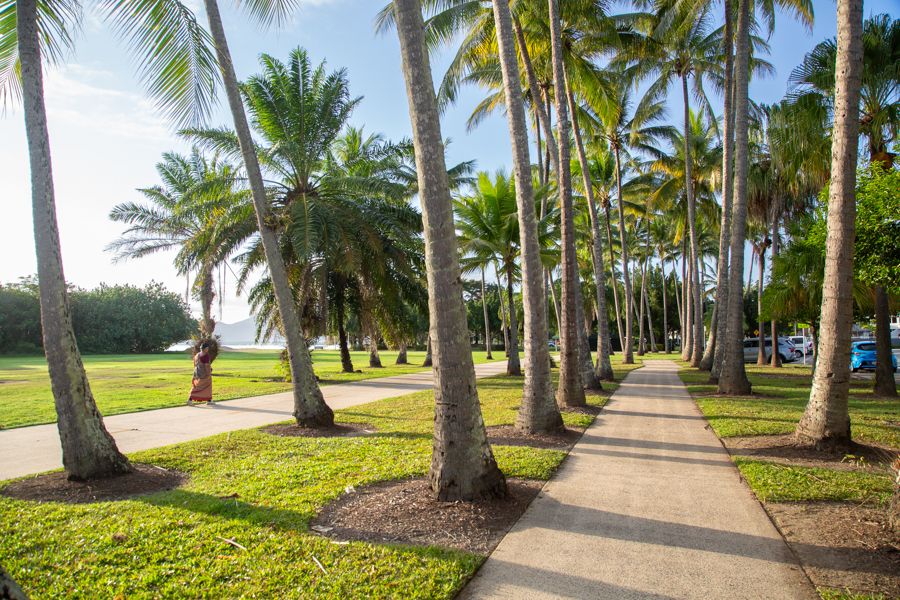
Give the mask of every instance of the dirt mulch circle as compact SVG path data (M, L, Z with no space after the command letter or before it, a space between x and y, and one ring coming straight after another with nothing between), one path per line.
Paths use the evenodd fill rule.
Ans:
M0 495L21 500L44 502L60 502L70 504L78 504L120 500L172 489L181 485L188 479L187 474L150 465L134 464L132 473L108 478L81 482L67 480L65 472L55 472L13 482L0 490Z
M509 497L476 503L464 502L440 502L434 499L427 481L422 478L395 482L386 482L351 491L330 504L310 524L312 531L338 541L356 540L378 543L394 543L414 545L430 545L466 551L487 556L492 551L525 510L540 490L544 482L512 479L507 480Z
M280 424L272 425L260 428L262 432L281 437L319 437L323 438L342 437L359 437L375 433L376 429L373 425L364 423L335 423L332 427L324 428L317 428L301 427L296 424Z
M513 426L493 426L487 428L488 440L491 445L525 446L536 448L563 449L571 448L581 437L584 431L580 428L567 428L557 433L526 434L518 430Z
M807 467L817 467L850 471L890 470L889 464L898 456L898 450L884 446L854 443L847 452L835 452L827 453L808 446L799 446L794 441L791 434L783 435L753 436L722 438L730 453L734 455L763 459L783 464Z
M887 509L844 503L817 503L767 503L766 508L773 517L789 543L799 557L806 571L816 586L835 588L875 594L881 593L890 598L900 598L900 534L890 531Z

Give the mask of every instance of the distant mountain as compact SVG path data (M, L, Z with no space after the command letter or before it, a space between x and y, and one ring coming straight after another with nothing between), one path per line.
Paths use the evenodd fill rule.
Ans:
M216 323L215 334L220 337L220 343L227 346L234 345L252 345L256 344L256 324L254 318L248 318L232 324L222 323ZM280 344L284 341L282 337L276 334L273 340L267 341L266 343Z

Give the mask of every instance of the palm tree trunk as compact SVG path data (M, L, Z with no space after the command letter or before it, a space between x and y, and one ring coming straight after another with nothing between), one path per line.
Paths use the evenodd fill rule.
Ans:
M339 346L342 368L342 372L349 373L353 373L354 369L348 345L348 338L344 323L345 309L343 293L343 288L337 294L335 309L339 336Z
M732 3L725 3L724 47L725 59L724 90L722 191L722 211L720 225L720 233L715 304L718 316L715 335L712 345L713 359L710 369L710 383L717 383L721 369L724 353L724 341L729 334L727 330L728 316L727 317L729 288L728 281L729 257L733 187L734 118L733 101L733 22Z
M693 325L693 290L691 284L693 277L694 265L692 261L689 261L689 254L685 254L682 258L683 275L682 288L682 301L684 335L682 349L682 360L690 362L694 350L693 339L694 330Z
M379 338L373 328L373 333L370 334L369 339L369 368L383 368L378 349Z
M491 345L491 335L489 315L486 293L485 274L484 266L481 267L481 281L482 299L484 319L485 342L486 352L486 358L489 360L493 360Z
M408 352L407 343L404 341L399 344L398 355L395 361L395 365L405 365L409 364L408 359Z
M519 354L517 312L514 300L513 277L513 263L511 259L506 266L506 278L507 298L508 306L507 313L509 321L509 336L510 344L508 350L507 375L522 376Z
M644 301L646 312L648 331L650 342L650 351L654 353L658 352L655 336L649 301L649 291L644 294ZM648 268L651 278L652 276L652 268ZM652 280L651 285L652 287Z
M557 177L561 214L561 275L562 291L560 336L562 345L557 403L561 406L576 407L585 405L585 396L579 372L579 349L577 309L576 305L577 267L571 181L569 142L569 117L564 93L565 87L563 68L559 8L556 0L548 0L552 59L556 110L558 121L558 169Z
M550 292L550 297L553 307L557 325L557 329L559 332L561 325L561 317L560 312L561 312L559 300L557 296L555 282L552 275L552 271L548 269L546 272L549 285L548 285Z
M564 426L558 408L552 400L546 296L543 287L543 268L541 264L528 144L528 134L518 64L513 36L513 27L509 4L506 0L493 0L493 7L500 62L503 76L509 129L513 157L520 240L522 273L522 296L524 323L525 377L522 402L515 427L527 433L534 433L560 430ZM522 43L520 49L523 56L527 56L527 47ZM512 279L512 264L507 276ZM512 303L512 287L510 283L509 292ZM516 374L522 374L516 363Z
M679 326L681 326L682 312L682 305L679 292L679 284L677 276L677 264L673 257L673 290L676 303L676 312L679 319Z
M432 460L429 475L431 487L439 502L506 496L506 480L498 468L488 441L478 398L458 261L458 252L439 116L426 44L420 0L394 0L394 13L400 42L402 65L407 92L414 143L419 195L423 216L429 303L430 333L438 350L435 354L434 375L435 417Z
M70 480L80 480L107 477L130 472L131 467L128 461L118 450L115 442L106 429L93 397L74 335L63 268L56 211L49 137L44 97L37 0L21 0L17 5L17 32L25 126L30 163L33 216L41 312L42 336L57 416L64 468Z
M432 342L430 332L429 333L426 349L426 356L423 362L422 367L432 367L433 365Z
M298 425L310 427L326 427L334 425L333 412L325 402L316 380L305 339L302 334L301 326L294 299L276 234L269 223L269 207L263 180L241 98L238 83L223 27L217 0L204 0L212 38L215 46L226 93L252 194L252 198L263 248L286 340L293 382L294 414Z
M18 584L8 575L4 569L0 565L0 599L5 600L28 600L27 596Z
M576 301L576 315L577 323L579 352L578 357L582 385L585 390L602 390L602 385L599 379L595 373L592 361L589 339L590 335L588 321L584 307L584 301L581 288L580 276L575 289Z
M605 271L601 244L599 223L590 176L590 171L577 118L573 117L572 126L578 159L582 170L586 201L588 208L591 226L591 237L590 241L593 272L595 281L595 290L598 315L603 315L603 319L598 317L597 358L596 367L593 372L593 378L590 383L597 389L601 388L600 380L612 380L614 376L611 365L609 350L609 332L607 314L605 288ZM567 80L567 92L568 104L571 114L576 115L574 96Z
M606 218L606 229L610 259L610 266L611 280L613 292L617 327L617 333L620 345L620 350L624 351L625 346L624 341L624 331L622 323L617 281L615 275L615 260L611 228L611 216L608 198L604 205L604 209Z
M751 386L746 374L743 357L743 289L744 249L747 213L747 180L749 164L748 128L749 111L748 94L750 40L750 0L740 0L738 8L736 51L734 70L734 102L735 134L734 139L735 157L734 190L731 237L728 302L726 313L727 319L727 336L723 341L726 345L719 377L718 392L730 395L750 395Z
M542 103L542 96L539 85L530 56L525 38L518 18L512 17L512 24L528 83L529 92L532 96L534 109L545 138L549 157L549 162L555 172L559 173L558 150L549 117L549 112ZM516 69L518 72L518 65L516 61ZM518 78L517 85L521 85Z
M665 271L665 261L661 259L662 283L663 320L663 326L664 350L665 354L670 354L670 347L668 325L667 293L667 275Z
M890 323L889 300L888 295L884 287L878 285L875 289L876 353L876 365L874 387L875 394L879 396L892 397L897 397L897 389L891 357L892 353L890 335Z
M759 273L757 292L758 338L759 344L757 362L757 366L765 366L768 362L768 358L766 355L765 342L765 325L762 318L762 304L763 284L765 265L765 245L762 245L758 253ZM777 353L777 345L773 339L772 350L773 354Z
M208 339L213 336L215 328L215 321L212 315L212 307L215 296L213 285L213 266L210 264L204 264L198 274L199 294L201 302L201 310L202 316L200 322L200 335L201 339Z
M640 266L641 274L641 286L639 300L639 332L638 355L642 356L646 353L645 332L644 328L645 308L646 282L646 262L642 261Z
M827 219L826 258L818 353L809 402L796 430L797 440L820 447L844 448L850 441L850 421L848 409L850 350L853 302L852 298L855 225L855 193L859 122L858 113L863 50L862 45L862 0L837 0L837 50L831 173Z
M510 334L509 321L505 303L503 297L502 289L503 289L502 283L496 263L494 263L494 267L497 286L498 296L501 314L501 325L503 330L504 348L505 357L510 357Z
M782 367L781 355L778 351L777 321L773 319L771 322L771 337L773 345L773 352L770 361L771 366L777 368ZM772 237L772 268L774 268L775 259L779 251L779 245L778 224L781 218L777 216L773 218Z
M616 186L619 217L619 225L622 269L623 273L625 308L625 340L623 364L634 364L633 351L633 294L629 269L629 259L625 231L623 197L622 190L620 156L619 149L616 145L614 149Z
M684 141L685 163L685 182L691 250L691 262L693 269L691 284L693 289L693 344L690 367L699 367L703 352L703 312L700 279L700 258L696 219L696 204L692 174L692 162L690 142L691 127L690 122L690 110L687 75L683 74L681 78L684 104Z

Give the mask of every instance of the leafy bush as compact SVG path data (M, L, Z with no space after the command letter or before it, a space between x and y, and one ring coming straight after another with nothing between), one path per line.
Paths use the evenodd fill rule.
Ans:
M70 290L70 300L74 329L79 348L83 353L148 353L161 351L172 344L189 338L196 325L181 297L168 291L160 283L151 283L143 288L127 285L108 286L103 284L98 288L88 291L77 289ZM39 352L42 347L38 290L33 279L26 279L19 283L0 287L0 353L18 353Z

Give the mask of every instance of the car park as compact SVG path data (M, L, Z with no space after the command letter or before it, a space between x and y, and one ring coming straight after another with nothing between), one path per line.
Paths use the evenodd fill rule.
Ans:
M852 371L856 372L860 370L875 370L877 353L876 350L876 343L873 341L858 341L851 344L851 362L850 366ZM896 356L891 355L892 370L897 373L898 367L898 362Z
M803 355L795 348L794 344L785 338L778 338L778 351L781 361L785 363L792 362ZM744 340L744 362L752 362L757 360L759 348L759 338L748 338ZM772 342L771 338L765 338L765 353L766 361L770 361L772 354Z
M811 355L813 351L813 343L811 338L807 338L803 336L792 336L789 338L794 345L796 349L800 351L801 355L805 353L807 355Z

